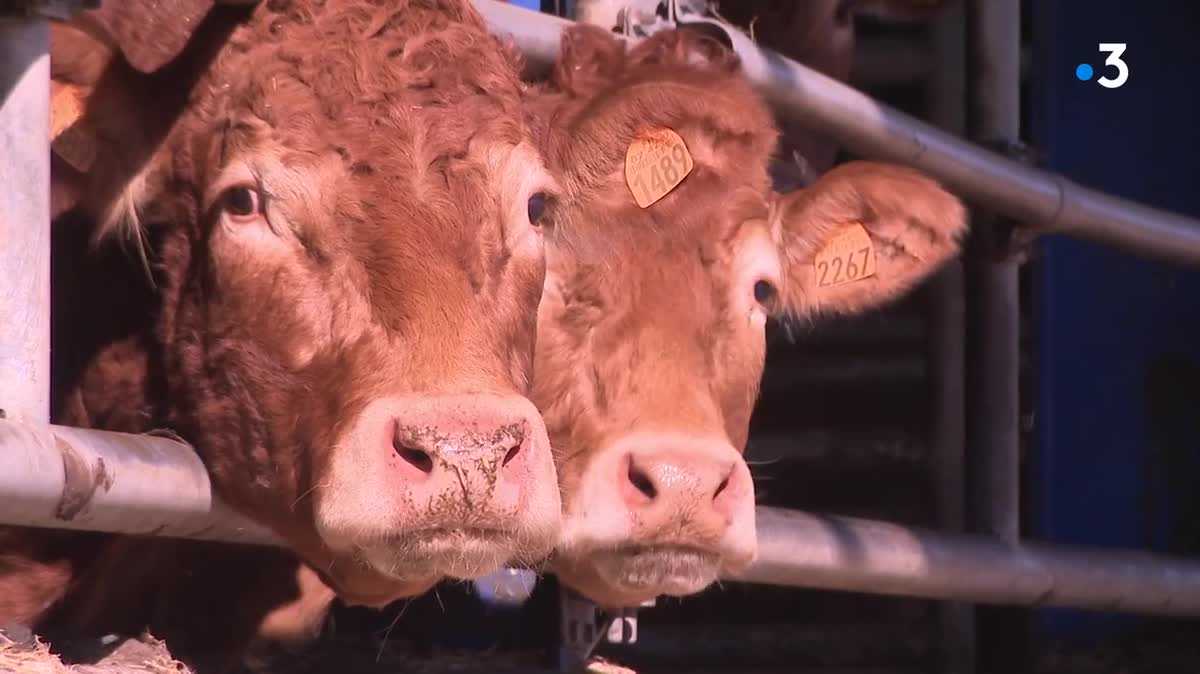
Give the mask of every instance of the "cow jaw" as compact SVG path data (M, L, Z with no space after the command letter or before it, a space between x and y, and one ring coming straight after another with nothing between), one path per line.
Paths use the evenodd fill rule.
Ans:
M341 555L354 555L375 573L403 583L427 582L446 576L467 580L484 575L511 561L534 562L548 555L557 541L561 510L554 467L543 423L530 402L518 396L474 395L378 400L365 407L345 439L331 454L322 488L315 494L317 530L324 544Z
M567 509L554 568L564 581L598 603L608 606L632 606L659 595L684 596L702 591L724 574L741 571L754 560L756 545L753 487L748 469L741 455L723 438L699 437L685 433L643 431L627 435L597 452L580 476Z

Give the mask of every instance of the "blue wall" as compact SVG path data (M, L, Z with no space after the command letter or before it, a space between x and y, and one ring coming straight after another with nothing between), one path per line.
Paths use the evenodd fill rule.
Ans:
M1056 237L1044 239L1034 277L1036 435L1030 483L1032 535L1040 539L1200 553L1194 539L1200 515L1185 516L1200 494L1196 457L1200 442L1200 374L1200 272L1137 258L1110 248ZM1200 217L1200 51L1194 39L1200 27L1200 3L1190 0L1137 3L1124 0L1033 0L1034 38L1032 137L1049 169L1061 172L1081 184L1152 205ZM1038 612L1036 624L1040 637L1098 640L1133 623L1132 619L1057 610ZM1124 87L1111 91L1094 82L1096 77L1115 74L1097 48L1100 42L1126 42L1130 76ZM1074 69L1085 61L1097 71L1091 82L1078 81Z

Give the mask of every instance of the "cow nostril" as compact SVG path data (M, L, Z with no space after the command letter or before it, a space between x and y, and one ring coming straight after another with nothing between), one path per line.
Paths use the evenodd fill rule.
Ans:
M730 476L726 476L720 483L717 487L713 495L713 499L716 500L722 493L727 487L730 481Z
M507 450L502 462L502 467L507 466L519 453L521 445L519 442L513 444L513 446Z
M394 446L396 453L405 461L419 470L423 473L428 474L432 472L434 467L433 459L428 452L418 449L405 446L397 442Z
M654 499L657 495L657 491L652 481L648 475L636 466L631 459L628 466L628 480L638 491L650 499Z

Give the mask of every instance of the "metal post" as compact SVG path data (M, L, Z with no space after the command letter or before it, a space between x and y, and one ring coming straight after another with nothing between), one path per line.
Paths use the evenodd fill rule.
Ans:
M49 411L50 287L49 283L50 263L49 85L50 77L48 21L41 19L0 19L0 199L0 409L5 417L33 423L48 423Z
M970 450L968 483L972 500L969 506L973 530L1008 544L1018 544L1020 532L1019 336L1020 320L1019 291L1019 262L1007 248L1003 230L995 216L977 212L968 253L967 430ZM1016 148L1020 140L1020 0L970 0L967 7L970 80L968 118L970 136L981 145ZM985 609L979 612L980 634L988 638L981 643L981 671L1018 671L1025 669L1020 646L1024 629L1021 611Z
M944 532L961 533L966 525L965 404L965 281L962 261L955 259L946 264L929 286L930 316L929 340L930 386L932 400L931 443L938 527ZM926 96L929 118L944 130L961 135L966 131L966 59L965 16L961 5L956 4L946 8L930 23L929 50L934 67L932 80L927 83ZM940 638L935 641L939 668L940 674L975 674L975 638L974 609L970 604L945 602L938 606L937 615Z

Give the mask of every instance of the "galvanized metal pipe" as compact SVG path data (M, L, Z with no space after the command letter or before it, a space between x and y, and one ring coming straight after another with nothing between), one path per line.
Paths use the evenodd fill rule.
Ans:
M973 463L972 486L974 522L978 531L1013 543L1019 539L1020 492L1019 487L1019 326L1018 261L1011 255L1006 255L997 229L992 220L987 213L975 213L976 225L968 262L968 381L967 392L968 444ZM971 135L981 142L1017 143L1019 136L1019 0L972 0L968 5L969 62L972 70L969 121Z
M49 29L45 19L0 20L0 204L0 408L1 416L44 424L49 417L50 282L49 65Z
M995 604L1069 607L1170 616L1200 616L1200 562L1131 551L1034 543L1008 544L991 537L947 534L875 521L761 507L757 511L759 557L748 571L730 579L756 583Z
M1200 264L1200 221L1085 188L1059 175L1012 161L884 105L854 89L754 44L747 36L714 21L704 21L725 30L740 56L746 73L783 118L803 123L838 140L851 150L869 157L911 165L938 179L959 194L1038 230L1062 233L1123 248L1141 254L1182 263ZM532 73L546 69L557 55L560 31L570 22L491 0L473 0L495 32L511 36L524 52Z
M527 74L535 75L549 69L559 54L561 32L575 22L566 19L522 8L501 0L472 0L475 6L494 32L512 37L523 53L527 67Z
M1020 538L1020 399L1019 390L1020 342L1019 261L1006 248L996 215L976 209L973 215L973 229L967 256L967 369L966 410L969 466L967 483L972 500L968 505L972 530L1014 545ZM966 3L968 46L968 127L971 138L982 144L1016 145L1020 139L1020 0L970 0ZM1027 630L1020 612L987 608L977 613L981 670L987 672L1019 671L1027 666L1020 641Z
M1078 607L1166 615L1200 615L1200 563L1146 554L1056 545L1008 545L988 537L953 535L856 518L818 516L802 512L763 507L758 508L759 557L749 572L732 579L781 585L980 602ZM190 447L170 439L53 426L35 427L0 420L0 492L5 498L0 524L133 533L234 542L280 545L271 533L228 509L212 496L206 471Z
M960 534L966 527L966 451L965 408L966 366L965 348L966 324L965 275L963 261L955 259L946 264L929 286L930 321L927 357L930 363L932 469L939 531ZM965 12L960 3L945 8L933 19L929 37L934 66L933 78L926 86L927 117L941 128L956 134L966 133L966 67ZM963 602L945 602L938 606L939 637L936 641L939 674L973 674L976 670L975 607Z
M183 443L163 437L0 421L0 524L155 535L241 543L278 544L272 533L229 509L214 497L207 471L193 449Z

